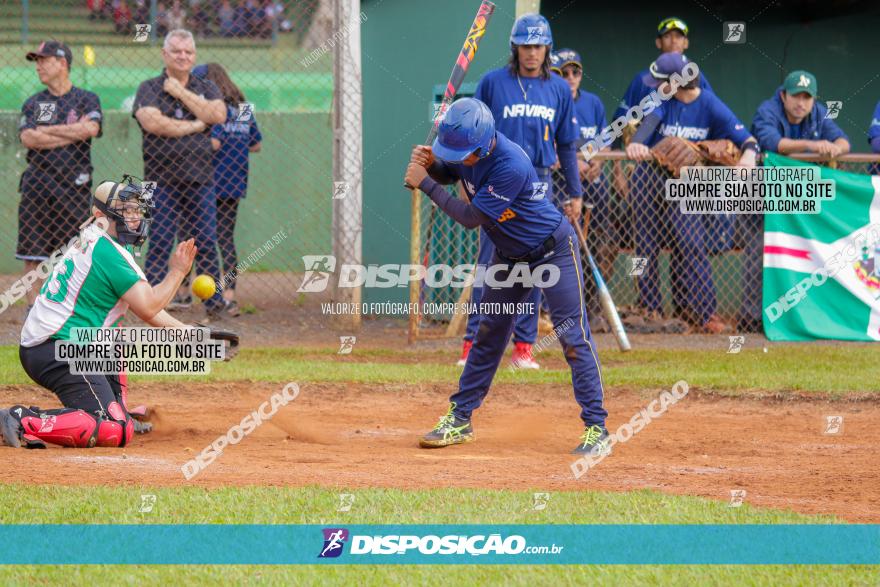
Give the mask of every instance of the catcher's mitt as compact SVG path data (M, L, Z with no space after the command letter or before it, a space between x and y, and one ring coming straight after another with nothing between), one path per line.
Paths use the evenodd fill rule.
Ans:
M210 329L210 338L216 340L222 340L227 342L226 347L225 360L230 360L237 354L239 343L239 336L237 333L230 331L215 329Z
M738 149L731 140L724 139L722 140L711 140L699 141L697 144L704 158L709 162L716 164L727 166L736 166L742 154L739 148Z
M665 137L652 148L651 151L658 164L665 168L675 177L680 177L680 172L682 167L691 166L699 166L704 165L704 161L702 153L699 147L696 143L677 137Z

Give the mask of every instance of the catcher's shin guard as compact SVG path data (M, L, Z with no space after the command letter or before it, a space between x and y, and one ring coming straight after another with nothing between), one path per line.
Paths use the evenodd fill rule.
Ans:
M114 387L114 392L116 392L117 398L126 412L136 419L143 419L147 418L149 410L146 406L142 405L135 406L133 407L128 405L128 382L127 373L122 372L117 375L118 387L118 393Z
M88 413L82 410L69 408L54 410L39 411L33 408L29 409L22 406L15 406L10 411L18 417L23 428L23 437L27 440L44 442L67 447L83 448L102 447L122 447L130 440L134 433L132 421L117 402L113 402L108 408L109 420Z

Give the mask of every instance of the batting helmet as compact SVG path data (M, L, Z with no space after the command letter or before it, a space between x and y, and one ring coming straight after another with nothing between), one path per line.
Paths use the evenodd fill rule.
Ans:
M546 45L552 48L553 42L550 26L548 21L543 15L531 13L522 16L517 19L514 24L511 32L510 41L511 46L528 45Z
M449 162L461 162L472 154L476 154L480 159L486 157L489 153L492 141L495 135L494 118L488 107L482 102L473 98L461 98L450 105L438 127L438 134L432 146L433 153L437 158Z

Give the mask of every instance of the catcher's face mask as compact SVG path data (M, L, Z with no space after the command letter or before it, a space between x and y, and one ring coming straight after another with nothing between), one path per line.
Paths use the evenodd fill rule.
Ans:
M93 204L110 219L114 222L118 239L120 243L128 245L139 246L146 240L151 222L151 214L153 206L152 193L148 190L133 176L125 175L121 183L116 183L111 190L105 203L96 197Z

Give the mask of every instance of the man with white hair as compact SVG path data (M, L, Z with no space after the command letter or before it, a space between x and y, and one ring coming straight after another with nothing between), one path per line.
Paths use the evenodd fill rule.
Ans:
M149 283L159 283L165 275L165 264L171 252L179 226L182 238L194 238L199 251L196 261L198 272L219 280L219 261L216 246L216 202L213 192L212 148L210 138L211 125L225 123L227 114L221 92L213 82L190 74L196 59L195 41L189 31L178 29L169 32L165 38L162 52L165 68L160 76L141 82L134 101L133 114L142 129L143 139L144 180L156 183L154 194L155 208L151 238L145 265L145 272ZM218 315L226 306L220 291L204 303L209 315Z

